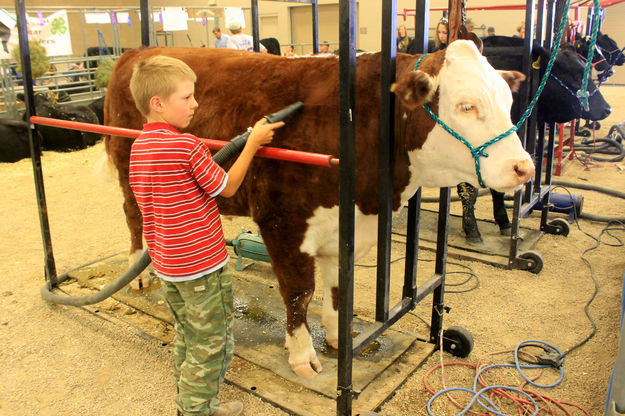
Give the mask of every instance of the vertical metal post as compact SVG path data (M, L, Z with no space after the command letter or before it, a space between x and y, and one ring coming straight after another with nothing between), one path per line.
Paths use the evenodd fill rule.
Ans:
M379 126L379 145L378 200L379 204L378 227L376 305L376 321L383 322L387 320L389 315L390 265L392 213L393 168L394 162L393 150L394 146L394 96L390 91L391 84L395 81L396 63L396 0L383 0L382 7L381 84Z
M416 0L415 11L415 43L417 48L416 53L428 53L429 24L429 16L430 0Z
M251 0L251 17L252 29L253 45L254 51L258 52L260 51L259 32L259 21L258 4L258 0Z
M433 292L433 305L431 322L430 343L437 343L443 327L444 301L444 293L447 253L447 243L449 231L449 222L448 220L450 208L451 187L440 188L439 205L439 210L437 230L436 258L435 267L435 274L440 277L440 283Z
M319 41L318 18L318 1L314 0L312 4L312 36L313 54L317 54L319 51Z
M151 14L149 10L149 0L140 0L140 6L141 28L141 44L144 46L150 46L150 30Z
M402 294L404 298L408 297L412 299L412 306L416 305L415 297L417 296L417 277L419 229L420 221L421 188L419 188L414 196L410 199L408 204L407 221L406 252L404 284Z
M45 277L49 290L57 285L57 277L55 263L53 254L45 192L40 154L41 150L41 146L37 132L36 124L28 129L31 158L33 169L39 217L44 251L44 267ZM20 57L22 66L22 77L24 88L26 119L30 126L30 117L36 114L34 102L33 82L30 51L28 41L28 32L26 16L26 9L24 0L16 0L15 5L19 38Z
M351 333L353 316L354 264L354 247L355 179L354 175L355 155L356 53L355 43L356 39L356 0L339 0L339 51L339 81L340 155L341 163L339 172L340 176L339 240L339 336L337 392L337 414L343 416L351 416L353 395L352 376L353 342Z
M525 187L514 194L514 202L510 249L508 259L508 266L515 264L518 252L519 242L520 213L523 196L528 200L530 200L533 186L533 181L531 180ZM524 50L522 61L522 71L528 79L531 79L531 58L533 43L533 30L534 12L536 4L536 0L527 0L526 4ZM521 84L519 91L520 111L517 115L516 119L520 119L522 109L527 108L530 100L529 95L529 82ZM517 133L526 151L528 138L535 141L535 131L532 139L531 130L527 127L531 118L536 116L531 116L519 129Z

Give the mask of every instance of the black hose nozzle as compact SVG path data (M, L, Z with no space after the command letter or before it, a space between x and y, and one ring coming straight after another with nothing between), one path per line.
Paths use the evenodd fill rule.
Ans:
M218 165L222 166L232 158L240 153L243 149L251 131L251 126L247 131L230 140L228 144L213 155L213 159ZM268 123L273 123L286 120L300 110L305 105L301 102L296 102L272 114L264 116Z

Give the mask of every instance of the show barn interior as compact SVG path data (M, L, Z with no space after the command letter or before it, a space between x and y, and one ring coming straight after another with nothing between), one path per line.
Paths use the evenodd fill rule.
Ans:
M505 195L505 211L511 222L505 231L494 217L492 195L484 188L469 208L460 202L457 188L423 188L378 230L378 247L350 264L349 249L336 268L352 282L342 294L353 301L339 307L341 325L347 324L338 352L326 343L322 317L323 282L319 278L308 312L309 333L324 370L310 380L293 374L285 347L285 308L258 225L247 217L222 217L234 280L236 321L234 358L220 396L223 401L242 400L247 415L452 415L467 409L485 414L625 415L625 344L621 335L625 297L625 201L625 87L623 63L625 0L571 0L562 47L569 43L575 61L558 61L551 70L570 75L573 65L586 66L586 56L569 36L577 32L590 43L595 2L599 5L598 30L614 42L596 38L596 55L588 75L611 110L595 120L581 118L541 124L538 103L518 132L535 164L537 173L521 191ZM517 1L457 0L336 1L324 0L216 0L169 2L0 0L2 88L0 92L0 183L5 192L2 202L0 260L6 267L0 298L0 337L8 344L0 356L4 387L0 391L0 414L175 415L172 365L173 321L161 298L159 280L152 271L150 287L139 290L120 285L111 296L98 295L128 274L128 230L116 173L108 169L102 135L115 133L103 127L102 108L113 63L127 50L142 46L215 48L215 27L228 36L230 23L236 21L282 59L316 59L320 44L327 43L336 60L358 68L358 55L378 52L382 54L382 92L394 81L395 46L383 42L396 40L401 25L409 38L433 46L439 24L461 22L485 43L484 56L501 52L502 46L488 47L489 28L498 37L514 38L530 18L533 22L529 35L546 45L557 37L564 0ZM528 54L530 38L518 48L527 78L516 93L522 115L537 92L543 71ZM24 4L32 59L32 89L24 87L18 31L19 8ZM54 127L36 119L26 122L24 97L33 101L34 115L95 125L90 132ZM394 129L390 95L380 102L383 143ZM352 162L336 153L315 169L340 169ZM466 234L467 209L474 213L481 237L472 239ZM318 88L337 88L342 101L349 73L334 86L329 82ZM47 69L37 70L37 45L43 45ZM342 147L351 128L348 120L337 128ZM98 301L55 303L55 298L88 298ZM562 94L576 94L578 87L563 87ZM381 185L382 198L391 194ZM36 97L46 97L45 108Z

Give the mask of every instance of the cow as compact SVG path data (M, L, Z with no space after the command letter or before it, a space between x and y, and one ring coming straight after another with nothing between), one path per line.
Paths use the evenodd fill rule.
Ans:
M591 79L588 83L588 89L591 94L588 111L583 108L580 101L575 94L581 86L584 69L584 63L572 45L565 44L561 47L556 59L549 78L537 103L537 118L539 123L563 123L580 117L595 120L600 120L605 118L611 113L611 109ZM491 36L483 39L484 47L483 53L493 67L498 69L521 70L522 56L517 56L500 54L501 47L522 47L525 39L502 36ZM457 186L458 194L462 203L462 227L468 242L480 244L483 240L478 228L474 212L474 205L477 198L478 190L470 184L462 183ZM502 235L509 235L512 226L505 208L503 193L492 190L493 206L494 217ZM532 59L540 68L540 78L543 75L551 54L550 50L535 45L532 51ZM515 94L512 113L512 121L516 124L520 115L520 101Z
M71 130L66 130L48 126L40 125L37 128L42 138L41 145L44 150L63 151L69 151L83 149L93 145L101 138L101 134ZM36 92L34 96L35 111L38 116L95 124L99 124L98 116L87 106L71 104L58 104L48 93ZM17 95L20 100L24 101L24 95L21 93Z
M24 121L18 120L0 119L0 162L7 162L11 163L30 157L30 152L28 132L29 125Z
M339 155L339 58L331 55L291 58L226 49L159 47L128 51L118 60L110 81L105 102L105 125L139 129L143 121L132 100L128 85L134 63L153 55L162 54L182 59L198 74L195 96L200 106L187 130L201 137L226 140L243 131L257 119L297 101L304 102L303 110L276 133L271 146L335 155ZM524 75L513 71L497 72L483 58L473 42L458 40L444 50L426 56L415 71L418 56L397 54L397 81L392 88L396 97L392 209L396 213L420 186L450 186L465 181L477 183L475 161L468 148L438 125L421 105L427 103L434 113L475 147L508 130L512 125L510 118L511 90L508 84L517 85ZM338 231L339 177L337 168L325 168L260 158L254 160L238 193L232 198L218 198L219 212L224 215L251 216L258 226L267 249L286 309L286 345L292 370L301 377L314 377L321 369L312 341L307 320L307 309L315 288L315 261L324 284L322 324L326 329L326 342L332 347L338 347ZM353 110L356 132L355 236L354 259L361 259L377 241L378 187L377 180L381 54L358 55L356 77L357 104ZM535 166L514 132L487 148L489 157L481 159L481 177L487 185L501 191L515 191L533 175ZM136 258L142 248L142 219L128 182L128 165L132 138L105 137L105 147L118 172L124 198L124 209L131 236L130 258Z
M614 66L622 66L625 62L625 57L622 49L620 49L615 41L607 35L598 31L592 62L593 68L598 72L597 77L600 84L608 80L614 73ZM588 56L591 37L576 33L574 43L576 50L582 59ZM579 122L576 125L576 135L588 137L593 133L585 128L596 129L600 128L600 122L587 119L583 128Z

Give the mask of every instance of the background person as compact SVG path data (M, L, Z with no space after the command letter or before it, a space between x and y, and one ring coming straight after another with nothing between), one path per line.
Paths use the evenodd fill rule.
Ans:
M448 35L448 28L447 26L448 22L447 18L442 18L437 25L435 35L435 47L434 51L445 49L447 45Z
M405 25L401 24L398 28L397 33L397 52L401 52L406 53L408 49L408 47L412 39L408 36L407 31Z
M219 27L215 27L212 31L215 37L215 41L214 42L215 48L227 48L228 42L229 36L222 33Z
M331 53L329 49L330 46L328 42L327 41L323 41L319 48L319 54L326 54Z
M242 27L240 22L234 21L229 24L228 28L232 34L228 40L228 48L241 50L254 51L253 41L253 37L249 35L242 33ZM266 47L259 42L260 52L267 52Z

